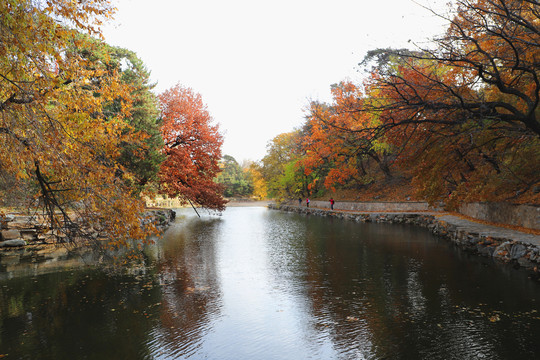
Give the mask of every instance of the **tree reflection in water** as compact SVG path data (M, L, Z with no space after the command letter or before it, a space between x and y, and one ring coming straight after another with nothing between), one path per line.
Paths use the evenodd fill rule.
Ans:
M179 220L180 224L170 229L163 240L162 252L157 266L162 295L162 304L160 314L161 322L160 333L156 338L156 347L159 353L165 353L169 356L175 356L187 357L195 352L199 347L205 335L211 330L213 322L218 318L221 305L220 292L217 276L215 241L221 222L219 218L208 218L201 220L187 217Z
M0 283L0 354L7 355L9 359L72 359L81 358L82 353L86 359L144 358L150 354L146 339L156 320L156 309L161 297L159 290L153 284L152 277L140 276L113 275L93 270L73 270L31 277L14 278Z
M533 336L509 338L509 327L518 332L529 326L540 336L539 322L530 316L525 325L515 320L535 308L539 289L529 282L522 273L496 266L487 259L469 255L436 238L424 229L408 226L381 224L358 224L347 221L306 216L276 214L268 220L267 242L271 256L270 261L276 282L281 282L280 288L296 297L298 303L306 304L306 325L311 329L309 337L320 347L330 339L332 351L346 358L387 359L399 358L424 359L455 359L483 357L492 359L509 358L519 352L523 357L533 356L539 348ZM516 288L516 292L500 291L506 287Z

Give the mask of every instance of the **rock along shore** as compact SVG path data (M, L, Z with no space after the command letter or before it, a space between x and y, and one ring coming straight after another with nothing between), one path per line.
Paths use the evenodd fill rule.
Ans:
M434 234L450 240L458 246L477 255L487 256L502 262L511 264L515 267L523 266L534 271L538 275L540 260L540 236L495 226L482 224L471 221L443 212L363 212L341 211L302 206L269 204L269 209L328 217L332 217L360 222L389 223L410 224L427 228Z
M43 223L41 218L13 213L6 216L0 217L0 280L9 279L16 276L34 276L68 268L76 268L88 265L107 265L102 263L103 253L88 245L86 241L79 240L75 242L69 242L58 232L49 230ZM176 213L169 209L147 209L141 218L142 223L153 223L161 233L166 230L174 220ZM100 241L108 238L94 233L88 234L97 236L95 240ZM113 256L124 253L120 250L117 252L113 251L108 255Z
M24 247L28 245L49 244L65 243L65 235L57 231L47 229L43 224L43 220L35 216L13 214L0 217L0 249L5 248L17 248ZM153 223L160 232L163 232L175 218L176 213L170 209L147 209L140 220L144 224ZM87 233L91 234L93 239L101 239L100 234L96 233L92 233L89 229L85 229Z

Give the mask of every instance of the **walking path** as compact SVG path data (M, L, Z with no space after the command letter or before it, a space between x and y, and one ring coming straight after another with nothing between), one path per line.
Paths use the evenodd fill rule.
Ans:
M442 213L443 215L438 217L439 219L455 226L459 229L461 229L470 233L477 233L481 236L490 237L504 238L533 245L540 247L540 235L536 235L516 230L506 228L501 226L497 226L479 223L458 217L458 216ZM441 214L440 212L435 214Z
M311 207L308 209L315 209L330 213L338 213L356 215L368 215L375 218L379 216L390 215L407 214L417 216L433 216L451 225L454 225L459 230L485 237L499 238L503 238L533 245L540 247L540 235L536 235L517 230L507 228L503 226L496 226L473 221L445 212L427 211L429 212L399 212L395 211L385 212L372 212L360 211L338 210L330 210L329 208ZM287 206L294 206L300 209L305 208L305 206L291 205Z

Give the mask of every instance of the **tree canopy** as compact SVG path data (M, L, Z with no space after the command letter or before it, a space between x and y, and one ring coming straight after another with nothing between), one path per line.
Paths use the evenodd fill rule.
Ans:
M159 95L163 124L161 130L164 143L164 151L166 158L162 165L159 173L161 192L172 197L180 197L183 202L201 205L210 209L223 210L226 202L223 197L221 185L217 184L214 180L220 170L218 163L221 158L221 147L223 140L217 125L213 125L213 121L200 95L187 88L177 85Z
M179 195L198 204L221 210L225 203L212 180L217 173L222 139L217 127L210 124L210 118L198 95L177 86L160 96L163 119L159 115L158 98L151 92L150 73L132 51L107 45L99 39L101 23L111 18L115 9L108 0L84 1L47 1L10 0L0 3L0 142L0 182L19 186L28 207L44 209L48 227L71 240L80 239L107 238L105 245L116 246L127 245L132 239L146 239L155 229L142 219L145 204L140 194L158 186L158 171L162 191L173 196ZM4 187L4 195L11 191Z
M220 163L221 171L217 177L216 182L223 185L224 189L224 197L248 197L252 195L254 190L253 180L251 174L247 169L243 169L233 157L229 155L224 155Z
M329 103L311 102L302 131L300 148L289 149L280 155L285 165L294 156L304 168L304 175L312 175L311 185L318 187L322 180L326 188L365 186L375 182L410 181L416 188L418 195L432 202L443 201L452 208L465 201L501 201L538 202L540 195L540 139L538 110L540 87L540 33L538 26L540 3L532 0L458 0L447 18L449 25L447 31L423 49L377 49L369 52L361 64L368 74L361 83L343 82L332 87L333 100ZM287 169L273 166L277 173L265 172L270 188L278 188L274 179L285 176ZM272 146L267 154L266 163L274 158L277 147ZM302 179L295 182L299 187Z
M0 155L1 170L21 180L28 180L35 185L35 195L45 210L51 227L61 229L71 238L85 235L85 229L92 229L109 236L118 244L125 244L128 239L144 239L150 230L140 226L139 214L143 207L142 201L132 195L126 183L127 175L118 160L122 142L138 142L137 136L124 131L129 127L124 119L131 113L131 100L119 101L117 113L110 116L104 111L114 99L129 93L129 87L122 80L119 73L102 62L87 58L78 49L95 49L102 46L81 33L97 34L99 23L112 15L113 9L108 1L79 2L63 1L50 2L8 1L0 5L1 25L0 38L0 107L1 115L0 134L3 146Z

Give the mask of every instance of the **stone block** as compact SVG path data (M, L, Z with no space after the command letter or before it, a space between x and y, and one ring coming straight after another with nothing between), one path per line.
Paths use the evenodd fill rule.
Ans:
M21 235L19 231L17 230L2 230L0 233L1 237L0 235L1 240L8 240L17 239L21 238Z
M507 241L496 247L496 248L493 254L493 257L498 258L504 258L508 257L509 251L510 253L511 247L512 245L510 241Z
M22 229L21 231L20 229L21 237L25 240L32 240L36 239L38 234L36 229Z
M510 252L510 258L513 259L518 259L522 257L526 254L527 250L527 249L524 245L520 244L515 244L511 247Z
M20 239L11 239L13 240L8 240L0 242L0 247L18 247L25 246L26 244L26 242L24 240Z

